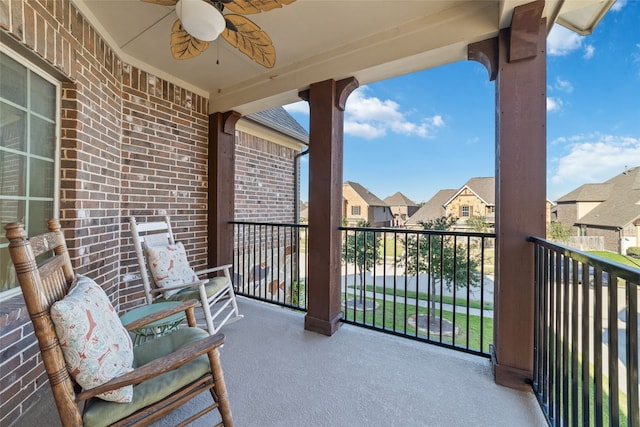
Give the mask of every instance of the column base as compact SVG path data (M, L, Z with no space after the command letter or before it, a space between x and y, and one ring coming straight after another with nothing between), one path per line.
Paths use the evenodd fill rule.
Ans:
M335 317L329 320L313 317L308 314L305 317L305 329L310 331L319 333L328 336L332 335L339 329L342 324L340 320L344 314L340 311Z
M498 363L495 352L495 348L492 344L490 347L492 370L496 384L522 391L532 391L532 386L533 372L529 370L525 370Z

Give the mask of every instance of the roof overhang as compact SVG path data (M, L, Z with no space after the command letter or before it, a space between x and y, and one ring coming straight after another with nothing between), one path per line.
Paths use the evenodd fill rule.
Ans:
M258 65L220 38L212 43L203 54L188 60L176 60L171 55L169 45L171 27L177 18L174 6L162 6L137 0L71 0L123 61L209 98L211 112L233 110L246 114L297 101L299 92L315 82L355 77L361 85L467 59L467 45L494 37L500 30L510 26L514 8L532 2L528 0L432 0L428 1L396 0L392 1L346 0L338 2L326 0L298 0L283 8L247 16L269 34L276 49L276 64L271 70ZM583 34L591 32L613 3L613 0L546 0L542 18L547 18L548 31L557 22Z

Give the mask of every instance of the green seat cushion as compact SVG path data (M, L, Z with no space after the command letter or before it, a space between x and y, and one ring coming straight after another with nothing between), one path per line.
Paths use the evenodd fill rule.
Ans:
M133 399L131 403L122 403L108 402L100 399L92 398L87 404L87 409L83 417L85 427L107 426L133 413L138 410L161 400L211 371L208 356L205 354L173 371L168 372L146 381L133 387ZM188 343L193 342L208 336L207 332L198 328L182 328L172 333L144 343L134 348L134 367L137 367L170 353Z
M208 298L218 293L226 287L228 283L227 277L222 276L209 279L205 286L205 290ZM199 287L195 286L193 287L184 289L177 293L170 296L167 300L170 301L187 301L193 299L200 300ZM158 299L159 302L162 299Z

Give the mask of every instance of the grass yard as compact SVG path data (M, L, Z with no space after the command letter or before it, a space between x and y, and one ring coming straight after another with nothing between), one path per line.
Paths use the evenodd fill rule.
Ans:
M569 377L567 381L568 389L566 392L567 399L562 398L554 403L558 406L560 414L556 414L556 418L561 416L564 408L567 408L569 419L563 420L563 424L570 425L586 425L590 426L597 425L596 421L595 370L593 363L588 364L589 370L588 385L582 381L582 374L583 368L581 355L578 355L578 368L575 374L571 368L571 361L567 369L567 374ZM601 380L602 394L602 405L601 409L602 425L610 425L609 395L608 391L609 387L608 377L604 375ZM627 395L620 389L618 393L619 411L618 417L619 425L624 426L628 425L628 414ZM571 376L575 375L578 399L577 404L577 419L574 419L571 409L573 402L573 397L572 390L573 382ZM588 399L587 408L585 408L585 402L581 396L586 387L588 387ZM572 360L572 354L570 349L566 358L570 361ZM588 412L588 420L585 420L585 416L584 412ZM561 391L559 396L564 396L566 394L560 390L553 391ZM555 387L562 387L562 383L558 383ZM548 363L554 363L551 356ZM562 340L559 341L560 348L562 348ZM555 339L550 337L550 342ZM563 368L559 364L558 369Z
M605 251L590 251L587 253L597 256L625 265L636 268L640 268L640 260L627 256L611 252Z
M428 301L428 294L424 292L409 291L405 292L404 290L387 287L375 286L375 293L390 295L395 295L400 298L405 298L405 294L408 299L417 299L424 301ZM434 295L430 301L435 300L436 303L440 303L441 299L443 303L463 307L468 307L470 308L481 309L481 302L477 300L468 300L460 297L456 298L454 303L454 298L450 296L446 296ZM493 310L493 303L485 301L483 305L485 310ZM371 285L366 285L365 288L367 292L374 292L374 287ZM353 288L353 285L349 285L349 288Z
M344 319L379 329L391 331L431 341L445 343L489 354L489 346L492 342L493 336L493 319L489 318L482 319L478 316L455 313L448 311L443 311L443 318L455 323L455 327L460 329L455 337L442 337L437 333L418 330L408 324L409 317L414 314L429 314L429 309L425 307L417 307L413 305L406 305L396 302L394 314L394 303L389 301L384 302L377 300L378 305L376 309L370 309L363 312L349 308L344 308ZM436 309L436 317L441 313ZM481 334L483 343L481 344Z

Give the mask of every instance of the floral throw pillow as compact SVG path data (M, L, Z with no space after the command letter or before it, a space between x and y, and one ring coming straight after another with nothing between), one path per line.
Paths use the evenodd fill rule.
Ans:
M156 286L160 288L191 283L198 281L198 277L194 271L189 265L184 247L180 241L175 244L147 247L146 249L148 264ZM178 289L164 292L165 299L178 292Z
M68 370L77 383L85 389L96 387L118 376L133 370L133 345L129 334L120 321L104 290L91 279L84 276L78 276L77 282L65 298L53 304L50 311L52 320L64 355ZM96 396L105 400L124 403L131 402L133 394L133 386L127 386Z

